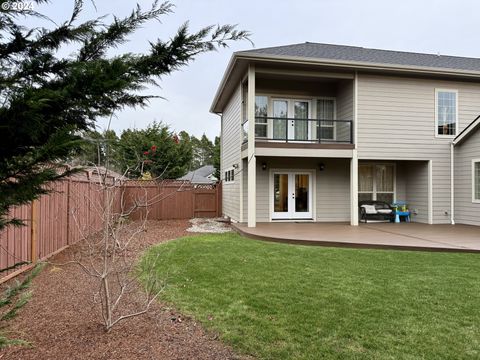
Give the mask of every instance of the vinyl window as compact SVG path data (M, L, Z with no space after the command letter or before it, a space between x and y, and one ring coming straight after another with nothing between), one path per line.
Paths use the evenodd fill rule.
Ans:
M453 137L457 134L458 120L458 90L436 89L435 94L435 120L436 136L440 137L445 136Z

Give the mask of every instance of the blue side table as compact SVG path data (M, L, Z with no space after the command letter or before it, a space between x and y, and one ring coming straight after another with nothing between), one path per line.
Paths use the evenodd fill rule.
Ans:
M405 217L406 222L410 222L410 211L402 211L396 210L395 213L395 223L400 223L400 217L403 216Z

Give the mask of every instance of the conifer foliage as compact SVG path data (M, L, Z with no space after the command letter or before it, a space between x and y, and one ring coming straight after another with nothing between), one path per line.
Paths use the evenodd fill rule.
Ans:
M38 28L29 28L22 25L28 17L46 18L46 16L31 10L15 11L11 9L0 13L0 230L10 224L21 224L21 220L7 218L9 209L13 206L27 203L48 191L47 183L69 174L70 170L60 165L81 148L78 134L82 131L94 130L95 121L100 117L107 117L126 107L145 107L154 96L142 94L146 85L155 84L161 77L188 65L197 55L224 47L231 41L248 39L249 32L238 30L233 25L209 26L191 33L186 22L169 40L150 39L150 48L144 53L122 53L121 49L128 37L146 23L173 12L173 4L155 1L147 11L138 6L125 18L114 17L109 23L109 17L100 17L80 22L79 18L85 3L81 0L75 0L72 15L64 23ZM59 55L66 46L75 48L74 52L66 57ZM43 0L35 0L36 5L50 2ZM113 48L117 55L110 55ZM0 7L6 1L0 0Z

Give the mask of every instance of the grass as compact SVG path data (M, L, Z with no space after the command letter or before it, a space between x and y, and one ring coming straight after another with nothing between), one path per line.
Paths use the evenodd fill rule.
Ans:
M168 285L162 299L172 304L183 313L194 316L206 327L219 333L222 340L231 345L238 351L264 359L480 359L480 255L472 254L368 250L313 247L269 243L245 239L233 233L218 235L206 235L182 238L151 248L144 257L157 256L162 260L155 271L159 278L167 279Z

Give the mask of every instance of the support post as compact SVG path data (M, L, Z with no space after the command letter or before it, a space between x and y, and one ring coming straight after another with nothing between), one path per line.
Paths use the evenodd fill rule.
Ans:
M428 224L433 224L433 161L429 159L428 164Z
M256 169L255 146L255 65L250 65L248 69L248 84L247 105L248 127L248 155L247 159L248 175L248 196L247 200L248 208L248 227L256 227Z
M31 262L34 263L37 261L37 253L38 233L38 226L39 220L38 222L39 212L39 200L34 200L31 204Z
M358 226L359 222L358 217L358 159L357 150L353 150L353 152L350 164L350 188L351 210L351 226Z

